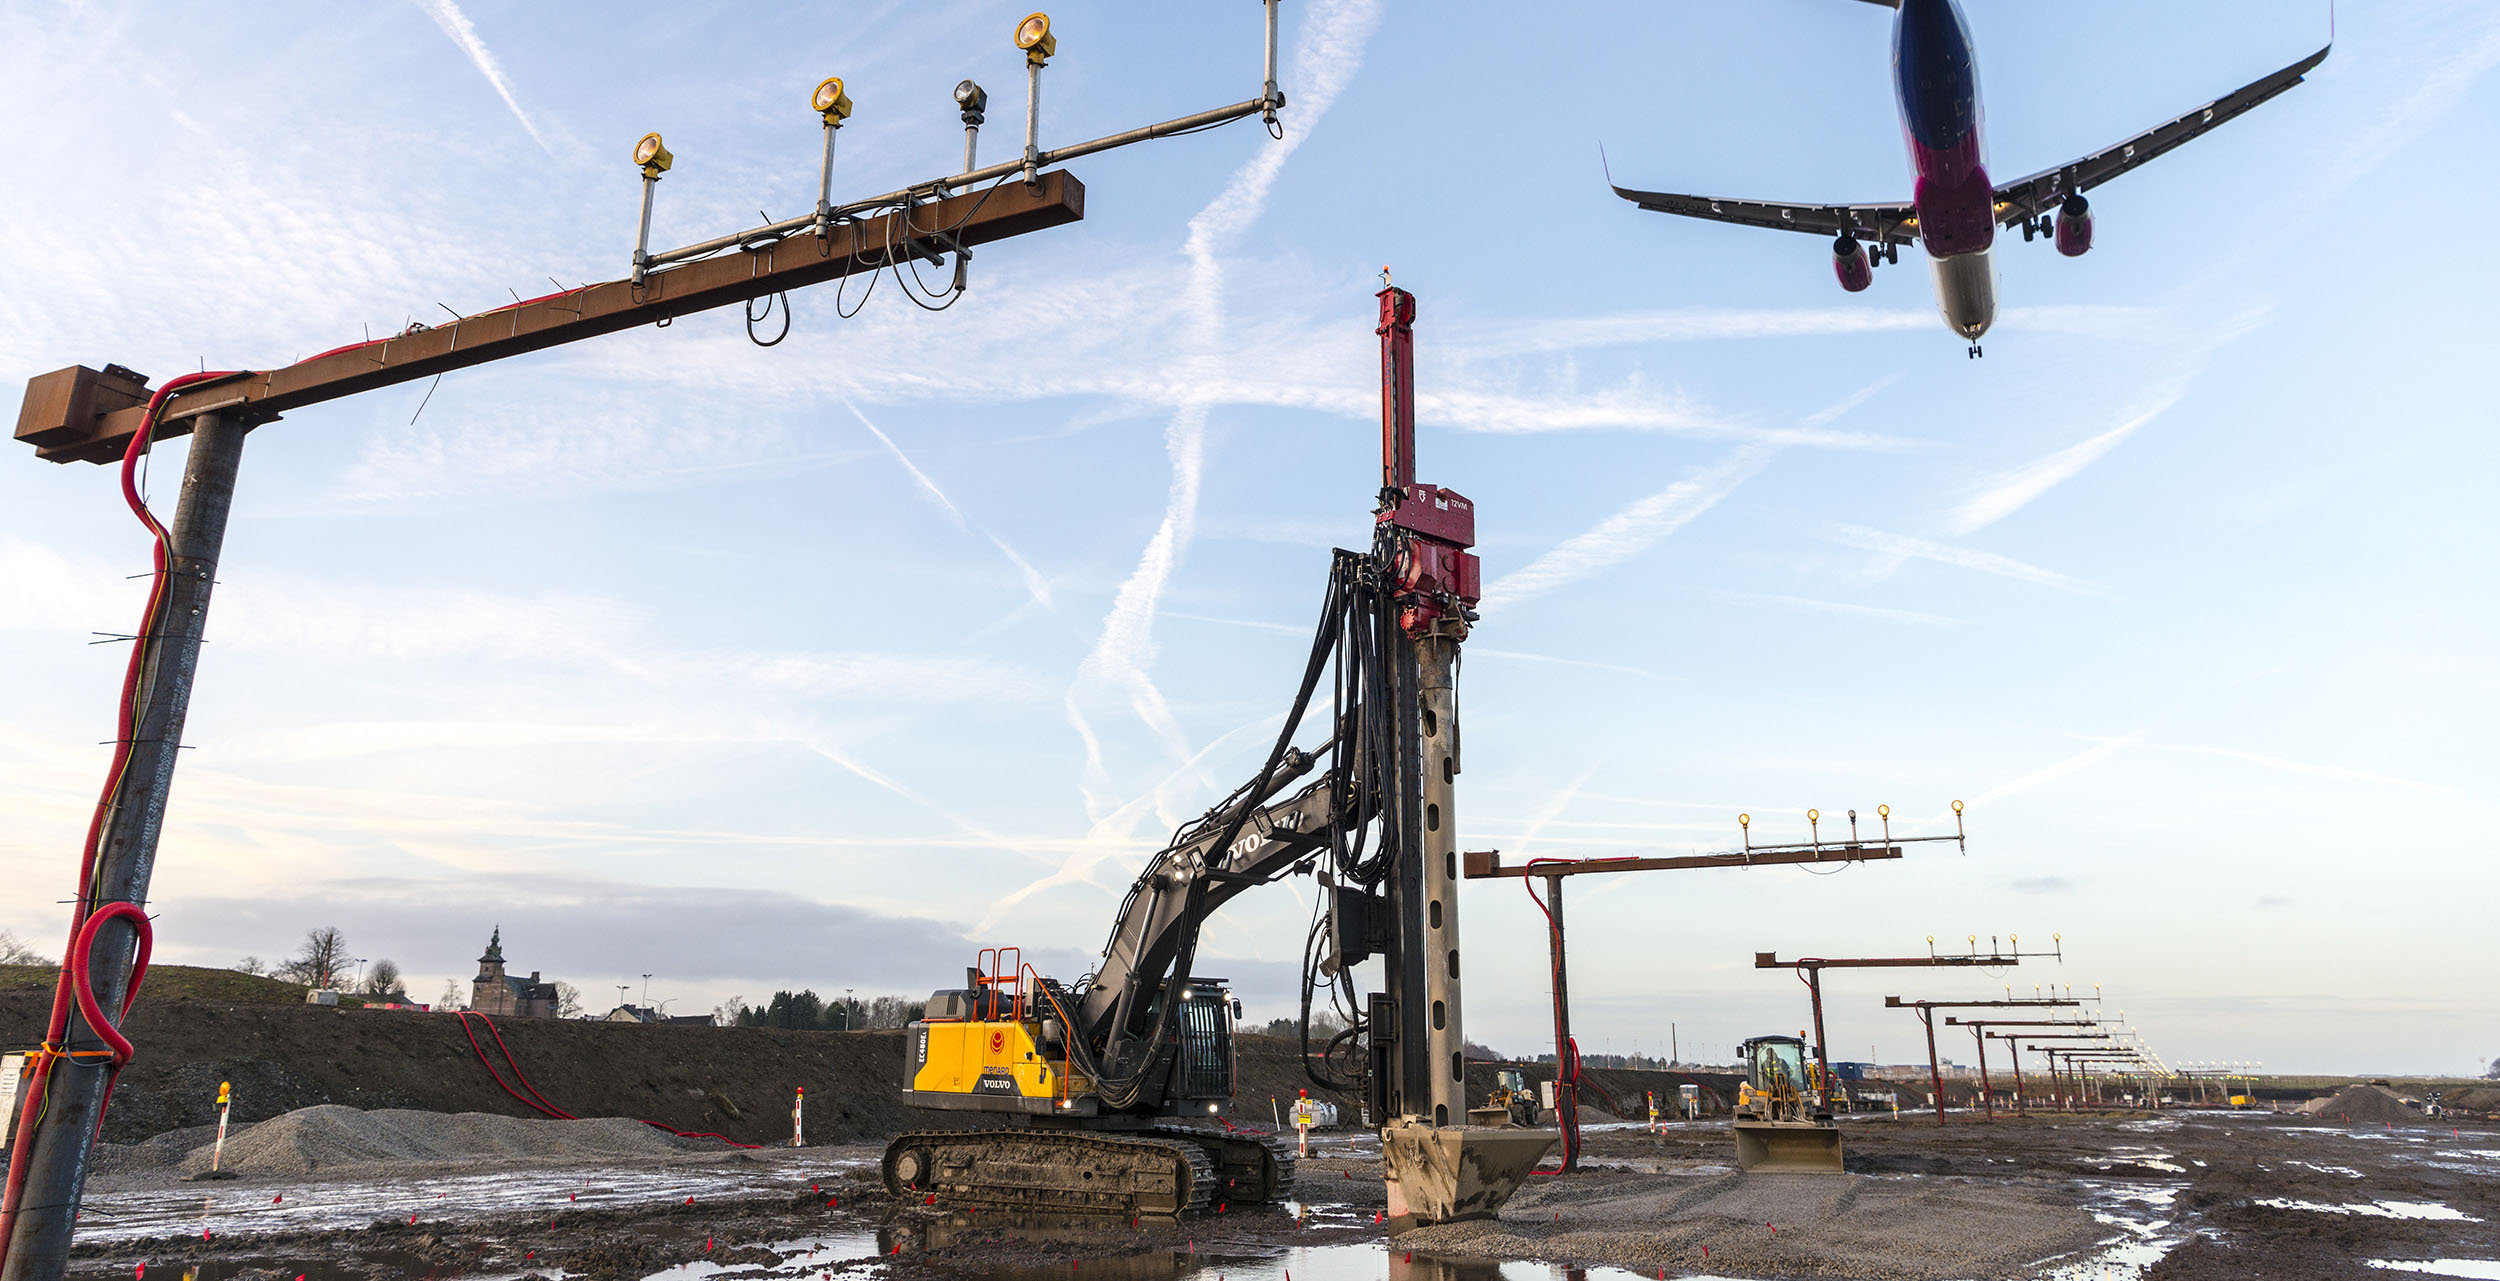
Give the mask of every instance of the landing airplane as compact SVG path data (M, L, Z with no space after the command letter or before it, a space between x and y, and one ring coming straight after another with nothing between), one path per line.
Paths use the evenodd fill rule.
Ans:
M2298 84L2325 59L2332 46L2208 104L2073 162L2005 184L1993 186L1985 166L1978 84L1969 28L1956 0L1865 0L1895 8L1894 75L1899 111L1916 179L1913 200L1898 204L1818 205L1723 199L1614 188L1615 193L1647 210L1753 226L1833 235L1834 269L1842 287L1852 293L1869 288L1876 265L1897 262L1899 246L1918 241L1930 257L1939 304L1948 327L1970 341L1969 356L1981 356L1978 340L1995 320L1996 288L1991 251L1997 227L2020 228L2026 241L2048 237L2066 257L2081 256L2092 245L2093 223L2085 192L2230 120ZM1872 253L1859 241L1861 235L1875 242Z

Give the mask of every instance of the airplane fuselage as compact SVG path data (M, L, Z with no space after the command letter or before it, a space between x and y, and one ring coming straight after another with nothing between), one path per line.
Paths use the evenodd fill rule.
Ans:
M1996 305L1992 247L1997 223L1992 182L1986 167L1978 77L1968 26L1955 0L1902 0L1895 23L1894 76L1902 126L1915 178L1914 198L1920 242L1930 256L1940 308L1953 331L1975 342L1993 323Z

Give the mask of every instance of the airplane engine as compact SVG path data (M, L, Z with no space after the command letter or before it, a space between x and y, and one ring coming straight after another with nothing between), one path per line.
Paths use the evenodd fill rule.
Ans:
M1836 238L1833 244L1835 274L1844 290L1854 293L1866 290L1871 285L1873 266L1863 246L1852 236L1845 233Z
M2063 256L2078 257L2090 250L2093 234L2093 223L2088 202L2082 194L2076 194L2067 198L2061 205L2055 220L2055 245Z

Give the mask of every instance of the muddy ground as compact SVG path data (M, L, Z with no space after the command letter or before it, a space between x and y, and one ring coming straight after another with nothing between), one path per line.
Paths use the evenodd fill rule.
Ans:
M76 1274L94 1278L195 1273L199 1281L260 1276L346 1281L388 1277L854 1277L890 1281L1059 1276L1349 1279L1413 1281L1492 1281L1487 1261L1536 1259L1607 1281L1658 1276L1932 1278L2338 1278L2371 1275L2370 1260L2500 1259L2500 1130L2341 1126L2267 1114L2177 1113L1934 1124L1925 1118L1849 1122L1846 1176L1739 1176L1724 1129L1705 1122L1653 1135L1632 1126L1591 1132L1583 1171L1531 1183L1496 1224L1450 1225L1388 1240L1372 1219L1383 1203L1375 1146L1366 1135L1327 1135L1303 1169L1298 1206L1234 1208L1184 1221L1029 1222L948 1205L896 1204L874 1183L874 1143L736 1153L688 1150L621 1167L434 1166L191 1184L167 1172L99 1176L91 1194Z

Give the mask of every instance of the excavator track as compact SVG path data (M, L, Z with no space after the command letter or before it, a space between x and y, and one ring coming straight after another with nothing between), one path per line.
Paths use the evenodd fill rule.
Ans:
M1276 1136L1244 1130L1216 1131L1175 1124L1156 1125L1152 1133L1195 1144L1205 1150L1217 1168L1221 1200L1244 1204L1270 1203L1290 1198L1295 1181L1297 1157L1295 1147Z
M1030 1210L1110 1214L1180 1214L1206 1210L1222 1189L1216 1161L1201 1145L1183 1139L1058 1129L909 1132L891 1141L882 1164L884 1186L898 1198L934 1196L942 1201Z

